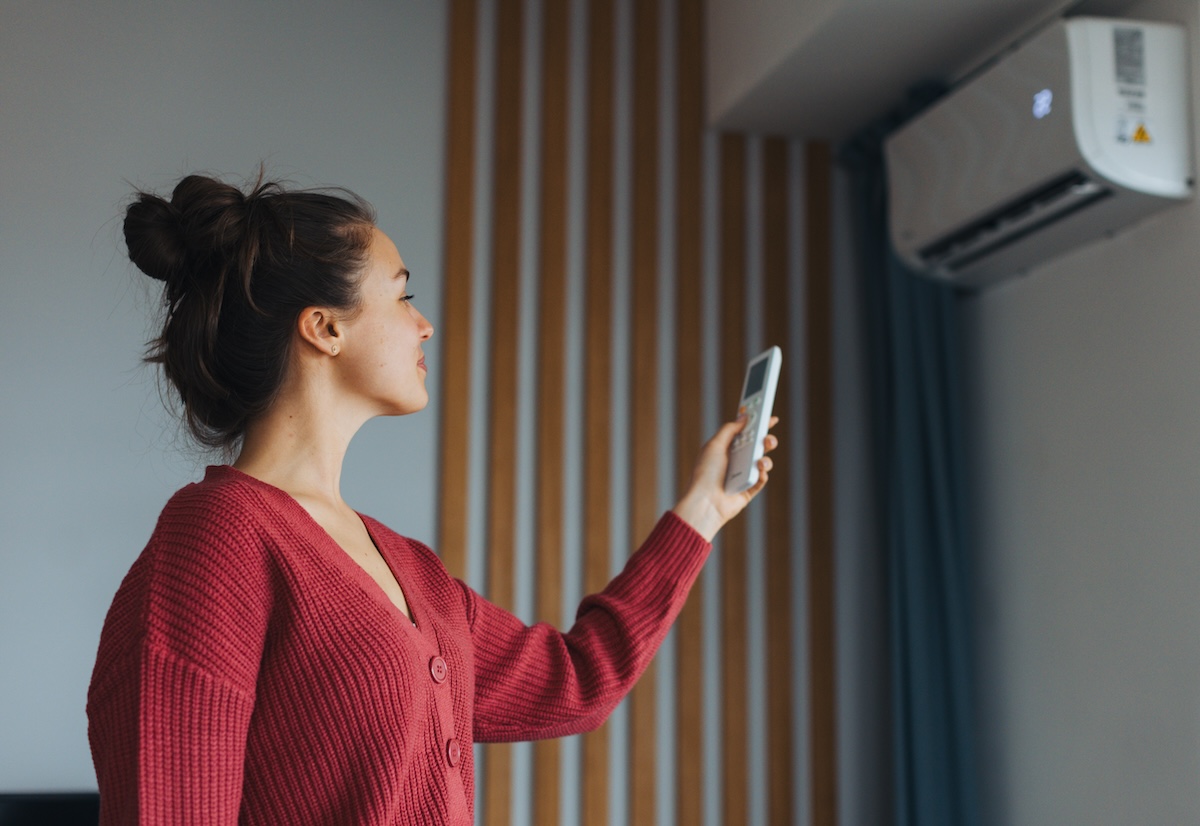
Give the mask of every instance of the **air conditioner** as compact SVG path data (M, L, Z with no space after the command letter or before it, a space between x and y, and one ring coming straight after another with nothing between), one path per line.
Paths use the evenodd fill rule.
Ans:
M1026 271L1075 246L1112 233L1157 210L1190 198L1193 183L1185 30L1179 25L1081 17L1058 21L1005 54L897 130L885 141L891 235L897 254L914 269L965 287L978 287Z

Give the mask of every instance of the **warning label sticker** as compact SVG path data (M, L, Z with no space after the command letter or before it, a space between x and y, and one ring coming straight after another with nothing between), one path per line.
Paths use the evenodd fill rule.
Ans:
M1118 119L1117 128L1117 142L1124 144L1134 144L1149 145L1153 143L1152 133L1148 121L1142 118L1129 118L1123 117Z

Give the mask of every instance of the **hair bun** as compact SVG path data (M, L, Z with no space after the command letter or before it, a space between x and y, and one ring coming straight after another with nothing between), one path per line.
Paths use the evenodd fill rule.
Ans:
M169 203L151 193L139 192L134 202L127 209L124 224L124 233L130 259L141 271L152 278L169 283L176 278L183 268L186 255L186 246L181 218L177 210Z
M237 258L230 252L241 247L248 231L249 203L244 193L234 186L207 176L191 175L182 179L174 189L169 202L152 193L140 192L127 210L124 228L130 259L148 276L168 283L174 291L183 292L189 285L206 283L208 276L219 277L220 267L213 265L214 260Z
M212 178L199 175L189 175L181 180L172 191L171 205L180 216L185 240L193 248L205 250L226 249L238 243L245 230L244 223L247 216L247 200L245 194L237 187Z

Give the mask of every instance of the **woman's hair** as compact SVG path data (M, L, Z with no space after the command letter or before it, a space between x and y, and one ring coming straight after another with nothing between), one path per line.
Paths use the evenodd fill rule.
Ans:
M139 191L125 213L124 234L131 261L145 274L165 283L165 318L161 334L149 343L146 362L162 364L166 378L179 396L189 430L202 445L232 449L244 434L248 422L268 408L282 384L298 315L307 306L325 306L353 313L357 307L359 282L370 244L375 218L371 205L349 192L288 191L278 183L259 180L248 194L236 187L208 177L191 174L176 185L169 200Z

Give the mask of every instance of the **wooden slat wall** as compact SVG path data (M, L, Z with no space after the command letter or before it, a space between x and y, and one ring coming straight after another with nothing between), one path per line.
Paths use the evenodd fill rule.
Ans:
M794 822L793 790L794 786L792 653L791 536L791 469L787 461L779 461L772 470L764 497L766 501L765 561L766 565L766 618L768 822L772 824L790 824ZM763 214L762 254L765 289L764 323L767 345L787 346L791 301L789 247L789 174L787 141L775 138L764 141L762 154ZM788 408L788 370L783 370L776 395L775 413L783 424L775 429L780 439L794 438L786 424L793 419Z
M715 159L703 152L703 0L540 0L539 78L525 77L525 15L534 0L484 0L495 10L493 31L481 32L477 0L451 0L450 24L444 317L438 333L443 337L440 546L449 571L465 579L471 376L487 371L488 420L486 578L489 598L511 608L515 599L517 509L536 507L534 563L534 618L559 625L574 607L562 603L564 513L578 506L583 533L579 560L585 593L603 588L611 574L614 369L628 369L630 454L628 548L638 546L658 518L658 456L661 437L674 440L676 488L687 486L704 432L704 409L715 400L720 421L732 416L748 355L746 274L752 248L761 250L764 344L787 344L790 328L804 324L807 356L802 370L786 355L778 402L780 439L807 438L809 467L790 469L780 457L759 508L764 510L765 605L748 605L747 520L731 522L720 536L720 569L705 572L720 581L719 649L705 650L703 589L695 587L677 625L675 675L674 789L665 789L656 730L655 666L635 690L630 702L628 774L612 777L608 726L581 738L579 785L562 786L564 751L556 740L534 745L531 788L516 788L510 748L489 746L480 770L483 822L506 825L518 800L536 824L625 822L626 812L611 811L614 783L628 782L630 823L654 825L661 802L673 803L676 823L746 823L756 810L771 824L834 824L837 794L833 632L832 413L828 146L806 147L805 261L791 262L790 143L765 139L722 135ZM796 595L789 588L795 552L790 513L798 504L790 479L806 472L808 503L811 735L806 766L795 765L791 619ZM490 349L486 365L471 365L471 308L475 197L475 146L486 147L490 158ZM666 212L673 220L674 365L658 365L660 257L660 165L673 163L675 186ZM518 502L516 398L525 381L537 382L535 503ZM620 237L630 240L629 363L615 364L613 272ZM537 198L537 313L520 305L522 215L527 198ZM631 11L630 135L616 133L617 107L625 102L617 83L616 21ZM495 72L484 72L496 117L490 134L476 134L479 35L495 43ZM764 612L766 678L748 681L748 617ZM582 431L579 502L568 502L566 427ZM618 141L629 140L630 210L615 216ZM676 406L673 434L658 434L656 385L669 381ZM718 661L720 720L704 717L705 660ZM750 754L765 753L767 802L750 805ZM529 375L520 373L519 332L536 318L537 353ZM537 82L540 132L522 135L524 88ZM582 378L575 386L568 379L569 329L582 325ZM674 141L668 157L660 157L661 107L673 92ZM804 376L808 416L787 409L787 374ZM523 146L537 139L537 191L523 192ZM805 269L805 319L789 317L794 270ZM794 787L805 769L812 777L811 812L795 812ZM750 157L761 157L761 206L747 203ZM767 706L766 741L751 742L750 707ZM582 278L583 317L570 317L567 304L573 278ZM705 202L715 191L716 242L705 244ZM586 51L586 80L573 89L571 54ZM581 393L582 421L565 421L572 385ZM571 101L582 97L582 135L570 134ZM580 198L569 192L572 155L581 161ZM675 54L662 53L661 26L674 25ZM704 789L719 786L720 809L706 811ZM672 61L675 89L660 88L664 61ZM703 292L705 269L718 271L718 292ZM705 348L718 360L718 376L705 376ZM571 17L585 17L584 38L572 37ZM706 306L716 309L717 329L705 326ZM718 748L718 777L704 758ZM578 243L577 272L572 276L571 243Z
M658 456L657 421L658 376L656 355L657 350L659 257L658 231L659 0L636 0L634 21L633 180L633 202L631 215L633 323L630 372L632 376L630 449L631 490L630 501L630 547L637 547L651 531L658 517L657 463L649 458ZM630 723L631 757L629 765L630 823L636 826L652 826L655 818L656 766L656 664L652 662L630 696Z
M747 767L748 763L747 600L746 521L737 518L721 531L722 717L722 752L724 800L724 823L746 823L749 810ZM746 137L739 135L722 135L721 140L720 167L720 191L721 377L722 421L732 419L742 387L747 357L745 341L746 295Z
M613 267L613 192L614 44L615 10L612 0L591 0L589 7L587 147L585 226L585 284L587 303L585 356L584 543L584 588L588 594L602 589L610 577L610 481L611 477L612 295L610 275ZM608 723L583 738L582 822L587 826L607 826L609 795L608 770Z
M691 480L696 453L703 440L702 425L704 372L701 355L703 346L701 293L703 202L702 138L703 134L703 0L680 0L676 12L676 103L675 272L676 356L675 373L677 490L684 490ZM677 622L676 791L677 823L700 824L702 816L703 762L703 588L694 587Z
M493 603L511 610L514 606L514 569L516 530L516 468L518 361L520 273L522 136L523 0L498 0L494 145L491 274L495 287L492 291L491 352L490 447L488 505L488 596ZM487 747L485 779L484 817L488 826L508 826L512 809L511 745L500 744Z
M476 0L452 0L449 16L450 33L449 56L445 226L443 367L438 371L441 377L442 411L440 455L439 518L439 551L449 572L459 578L466 576L467 502L469 455L466 435L470 426L470 378L472 267L474 245L475 135L477 24Z
M541 158L539 244L538 416L537 541L536 555L537 619L558 626L563 622L562 587L564 406L567 296L567 163L568 4L552 1L543 6L541 93ZM534 744L533 816L536 826L556 826L560 821L560 742L553 739Z

